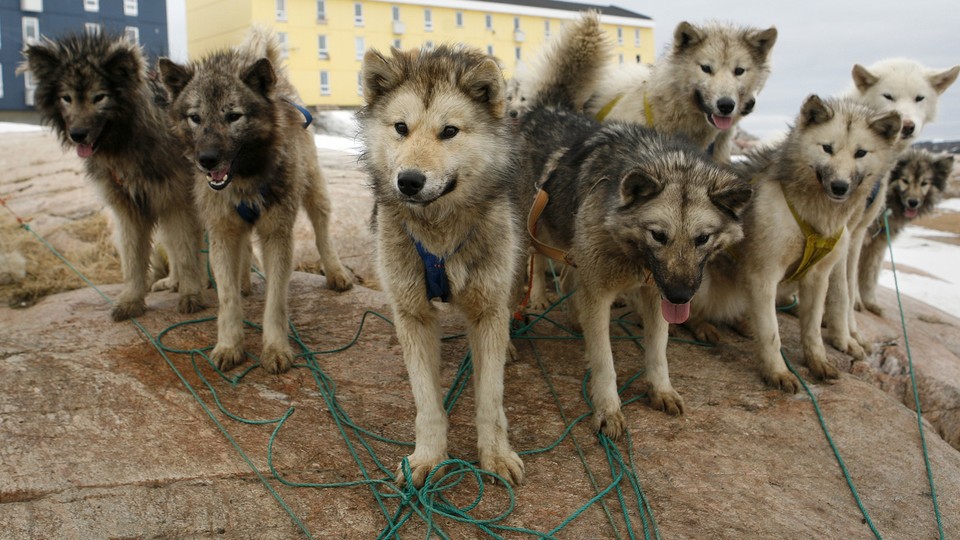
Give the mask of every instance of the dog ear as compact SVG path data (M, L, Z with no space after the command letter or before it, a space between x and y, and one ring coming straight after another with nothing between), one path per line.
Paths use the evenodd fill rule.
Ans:
M369 105L395 88L399 83L401 76L399 66L389 60L382 54L373 48L365 53L362 65L362 77L364 99ZM402 54L393 49L393 57L399 62Z
M686 21L682 21L676 28L674 32L674 53L679 53L698 44L703 41L704 37L700 29L694 25Z
M157 64L157 68L160 72L160 79L163 83L164 88L170 93L170 100L178 99L177 98L193 77L193 70L176 63L168 58L161 58Z
M60 64L57 58L56 44L44 38L41 42L26 47L22 52L25 61L16 69L16 75L29 71L38 79L49 80L54 78Z
M625 174L620 181L621 206L626 207L631 205L638 200L647 200L652 198L659 194L663 188L663 183L654 177L639 169L632 169Z
M140 82L141 74L142 60L137 49L132 48L126 41L115 47L108 53L107 57L102 64L105 72L118 81L128 81L136 84Z
M746 42L756 51L760 58L765 60L768 56L778 37L778 30L773 26L765 30L758 30L749 32L745 36Z
M465 73L460 83L467 94L475 101L489 105L496 117L502 117L505 112L505 83L501 69L494 59L486 57L477 65Z
M753 191L752 186L740 177L734 174L727 173L725 179L715 182L708 194L712 203L735 220L739 220L743 212L747 207L752 199Z
M815 125L823 124L833 118L835 111L831 108L816 95L812 94L806 98L802 107L800 115L800 125L805 128Z
M960 65L958 65L941 72L936 72L932 73L927 76L928 80L938 94L941 94L954 83L960 73Z
M275 86L277 81L276 74L270 61L268 58L260 58L241 75L241 79L249 88L266 97Z
M941 192L946 189L946 185L952 173L954 165L954 156L950 154L946 154L937 158L933 163L934 174L933 185Z
M852 76L855 86L861 93L865 93L870 88L878 82L879 78L872 73L860 64L854 64L852 71Z
M898 139L902 126L902 120L900 114L896 111L888 111L888 112L875 115L869 120L869 128L885 140L892 142Z

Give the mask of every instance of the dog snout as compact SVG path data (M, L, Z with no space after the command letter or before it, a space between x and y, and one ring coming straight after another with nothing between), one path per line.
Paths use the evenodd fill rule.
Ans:
M907 207L911 209L915 209L919 207L920 205L920 200L915 198L909 198L907 201Z
M850 188L850 183L843 181L832 181L829 186L831 194L837 197L841 197L847 195Z
M519 116L519 112L515 109L511 109L508 114L512 118L516 118Z
M696 288L684 285L671 287L662 291L664 296L670 303L677 304L685 304L691 301L692 298L696 292Z
M723 97L717 100L716 106L719 112L725 115L731 114L734 110L736 106L736 102L731 98L727 97Z
M416 170L404 170L399 173L397 179L397 185L399 189L404 195L409 196L415 195L421 191L426 182L426 178L424 174Z
M84 128L71 128L69 131L69 136L72 141L79 144L84 143L89 132L89 130Z
M906 137L912 136L916 128L915 122L909 120L905 120L902 125L901 134Z
M201 150L198 154L197 159L198 163L206 170L214 170L220 161L220 155L218 151L212 150Z

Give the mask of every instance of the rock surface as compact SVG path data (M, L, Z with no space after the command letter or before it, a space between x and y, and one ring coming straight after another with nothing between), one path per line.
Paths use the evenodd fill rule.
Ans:
M322 353L286 374L273 376L256 367L235 383L223 378L198 355L169 351L165 360L148 338L188 318L177 314L175 294L151 293L141 326L110 322L108 302L88 288L46 297L29 309L0 308L0 529L4 538L300 538L374 538L389 526L373 492L394 493L388 486L295 487L279 482L269 468L268 456L284 481L327 485L364 480L326 400L334 382L338 415L384 438L412 442L415 412L399 346L390 325L371 314L350 347L368 310L390 317L385 294L361 284L343 295L327 290L323 276L297 272L290 287L291 319L306 347ZM788 395L765 387L757 373L749 342L730 333L722 346L707 348L676 341L668 349L673 384L686 400L687 415L673 418L648 407L643 379L628 383L623 399L640 398L624 407L631 437L615 445L632 466L663 538L862 538L871 536L806 395ZM933 538L938 534L913 410L901 339L862 363L828 349L829 356L845 372L836 384L811 384L835 443L878 532L889 538ZM960 447L960 322L927 305L904 300L924 412L926 436L946 537L960 536L960 453L946 441ZM561 437L567 423L589 411L581 392L583 343L575 339L515 339L520 358L506 367L506 405L512 443L517 450L542 449ZM585 421L552 450L525 456L526 482L516 490L516 508L500 524L546 532L559 526L612 481L607 455ZM16 169L23 195L10 202L40 230L63 215L86 212L68 205L90 191L78 178L76 158L62 155L48 135L0 137L3 170ZM334 235L344 261L367 284L373 284L368 192L351 156L320 152L334 200ZM613 492L605 498L611 517L594 504L556 534L559 539L627 537L620 504ZM472 385L468 385L450 413L450 454L468 460L476 459ZM196 321L173 329L161 339L171 350L207 349L215 343L215 308L207 308ZM898 338L893 294L880 289L888 319L861 314L861 329L881 342ZM615 340L618 381L625 384L642 366L639 343ZM510 505L503 486L486 482L481 506L469 513L475 518L492 518ZM454 337L444 343L443 382L451 385L466 348L465 338ZM365 437L390 473L411 449ZM797 320L780 315L787 358L798 358ZM484 537L476 527L437 517L436 521L451 538ZM248 320L262 320L264 285L256 279L253 294L244 300ZM370 478L388 477L363 450L356 433L343 425ZM621 483L632 529L643 535L638 504L626 479ZM455 504L472 502L478 484L467 478L447 493ZM453 311L441 306L446 335L462 333L464 323ZM399 529L404 537L424 537L424 521L415 515ZM543 320L532 329L537 338L569 336ZM254 420L278 419L293 410L272 440L277 423L250 425L223 413ZM299 231L301 260L313 253L310 230ZM258 354L259 334L247 327L247 350ZM13 190L6 174L0 182L0 198ZM397 498L383 498L388 514L397 510ZM119 285L105 285L102 289L110 299L118 294ZM226 375L238 377L253 360ZM58 186L42 183L62 173ZM206 291L209 306L215 305L215 293ZM502 531L509 538L532 536ZM93 200L89 212L101 211Z

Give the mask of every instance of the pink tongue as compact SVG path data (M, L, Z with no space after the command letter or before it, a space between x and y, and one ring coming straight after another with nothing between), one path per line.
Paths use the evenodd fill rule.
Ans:
M663 317L668 323L675 324L680 324L684 322L689 318L690 310L690 303L680 304L674 304L662 298L661 307Z
M713 114L711 118L716 127L721 130L725 130L730 128L733 123L733 118L729 117L720 116Z
M80 144L76 146L77 155L82 158L86 158L90 157L93 153L93 146L89 144Z
M915 218L918 214L918 210L909 208L904 210L904 214L907 218L911 219Z
M210 173L211 177L214 181L218 182L222 181L227 174L229 169L225 167L224 169L212 171Z

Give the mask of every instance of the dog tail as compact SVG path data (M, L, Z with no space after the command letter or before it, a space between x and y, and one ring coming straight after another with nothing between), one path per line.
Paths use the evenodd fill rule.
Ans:
M257 58L267 58L276 70L280 67L283 56L282 48L276 35L268 26L257 24L251 27L240 47L240 49Z
M600 25L599 12L588 11L572 24L565 26L559 35L543 49L534 62L526 80L524 95L533 100L531 105L547 105L577 110L581 110L596 88L613 49L610 41Z

